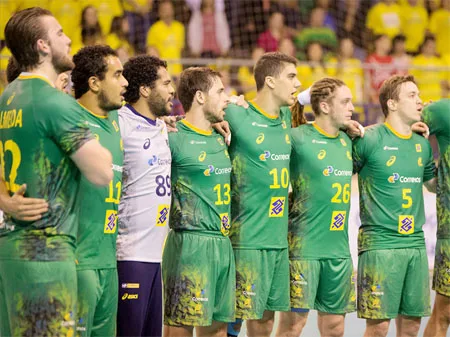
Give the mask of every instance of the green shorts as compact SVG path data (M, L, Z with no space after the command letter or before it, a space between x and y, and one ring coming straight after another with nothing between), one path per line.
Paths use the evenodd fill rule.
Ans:
M256 250L235 249L236 267L236 317L242 319L261 319L265 310L272 311L290 311L289 290L289 265L288 248L284 249Z
M433 283L433 289L438 293L445 296L450 297L450 239L438 239L436 243L435 260L434 266Z
M162 273L164 293L164 324L171 326L210 326L212 321L225 322L233 322L235 318L235 265L232 247L229 238L223 236L220 232L219 235L188 232L179 232L171 230L168 234L163 253L162 266Z
M78 288L78 308L77 336L116 336L116 324L118 300L118 280L117 269L113 269L97 269L77 270Z
M0 260L0 336L73 336L75 332L75 314L77 287L75 262L61 261L34 261Z
M374 319L392 319L400 315L416 317L430 316L430 297L429 276L427 254L425 248L401 248L403 249L373 250L363 252L359 256L357 283L358 294L357 307L359 318Z
M323 312L333 314L343 314L356 311L356 296L355 281L356 275L353 271L352 258L346 258L344 259L306 260L290 260L290 283L291 307L294 309L314 309Z

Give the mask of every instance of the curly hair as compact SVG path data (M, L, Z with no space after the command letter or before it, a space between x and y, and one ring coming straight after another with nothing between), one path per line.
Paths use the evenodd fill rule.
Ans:
M123 75L129 83L127 90L124 96L125 100L129 103L134 103L138 101L140 96L140 86L147 86L151 88L154 88L156 80L159 78L158 73L159 68L163 67L167 69L167 62L155 57L147 55L140 55L130 59L124 66Z
M73 83L73 87L76 99L80 98L84 94L89 91L89 78L94 76L100 79L98 80L103 80L107 71L108 67L106 60L108 56L117 56L117 53L111 47L104 45L98 45L94 46L88 46L83 48L76 53L73 58L76 67L72 71L71 78Z
M335 96L336 90L340 87L345 86L344 82L338 79L334 78L324 78L317 81L312 85L310 90L311 102L312 110L316 116L321 114L320 102L324 102L330 103Z

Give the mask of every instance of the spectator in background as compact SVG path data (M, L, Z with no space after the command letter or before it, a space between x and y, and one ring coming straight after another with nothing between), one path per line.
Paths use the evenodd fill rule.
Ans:
M83 6L80 0L49 0L49 9L61 25L65 34L72 40L72 49L71 51L73 55L78 51L77 47L81 47L82 43L81 42L80 19L82 15Z
M129 23L130 33L130 41L133 45L135 49L138 53L146 51L146 45L145 40L146 34L151 24L150 19L150 12L152 8L153 4L153 0L122 0L122 3L125 17L126 17Z
M174 63L173 61L181 58L181 55L185 45L185 29L182 23L174 20L174 10L171 1L167 1L160 2L159 9L159 20L152 25L147 36L147 47L153 47L157 50L158 54L161 59L167 60L168 64L168 72L173 76L177 77L182 72L182 65L178 63Z
M202 0L201 6L198 10L194 10L191 16L188 28L188 45L190 50L193 55L209 58L214 58L220 56L224 56L227 54L231 44L228 24L224 10L215 9L214 0Z
M338 53L337 57L333 57L327 62L328 74L341 80L345 83L352 92L353 100L355 107L355 112L358 116L359 122L364 123L364 110L356 105L362 105L364 101L363 94L363 70L361 62L359 59L354 57L354 43L350 37L345 37L340 40Z
M123 16L123 11L121 3L121 0L89 0L89 3L95 6L98 12L98 19L101 29L103 33L107 34L110 30L114 17L118 17Z
M414 76L421 94L421 97L424 102L428 102L430 100L436 101L444 96L445 83L444 82L446 74L444 68L444 64L441 59L437 56L436 47L436 41L434 37L430 35L426 36L420 49L421 53L412 60L413 68L410 73Z
M332 13L331 14L330 5L330 0L316 0L316 5L318 8L322 8L324 11L324 26L329 28L336 32L337 31L337 27L336 20Z
M401 75L407 75L411 64L411 57L406 52L406 37L400 34L394 37L392 41L392 48L390 53L393 59L393 64L395 68L396 74Z
M298 0L275 0L271 2L270 12L278 12L282 14L284 18L285 27L289 36L294 36L299 33L302 27L301 20L301 14L299 8Z
M116 51L120 60L123 64L132 56L134 55L134 49L131 45L129 41L129 23L125 15L120 17L114 17L111 24L110 33L106 38L106 44Z
M369 11L367 15L366 24L366 28L370 31L372 35L386 35L390 38L392 38L400 33L401 24L400 17L400 6L396 4L396 0L382 0L372 7Z
M316 42L311 42L307 47L306 55L308 63L301 63L297 68L297 77L302 80L301 88L305 89L309 87L316 81L322 78L327 76L323 55L324 55L323 49L320 43Z
M313 42L318 42L321 46L326 48L330 50L335 50L338 44L335 32L331 29L329 27L325 27L324 23L325 17L325 11L321 8L314 8L311 13L310 22L310 26L302 30L294 39L297 49L304 50Z
M401 26L402 35L403 33L406 38L406 45L405 45L407 53L413 53L417 52L420 45L422 44L428 24L428 14L425 8L419 4L419 0L407 0L406 4L405 4L400 7Z
M379 100L378 96L379 90L383 82L396 72L393 68L393 58L389 53L391 49L391 39L386 35L376 35L374 39L375 51L370 55L368 57L366 61L370 67L366 72L366 84L368 91L368 95L371 103L375 103L378 104Z
M287 36L287 32L284 23L284 18L282 14L277 11L270 16L268 24L268 29L264 32L259 35L257 44L267 52L274 52L278 50L278 44L281 39Z
M279 44L278 51L285 54L289 56L296 57L296 51L295 46L291 39L289 38L285 38L281 40Z
M97 10L94 6L91 5L84 7L81 13L81 21L77 31L71 45L71 52L75 53L84 46L88 46L105 43L104 37L99 22L97 12Z
M436 46L438 54L442 55L446 54L450 54L450 0L441 0L441 8L432 13L430 19L429 27L429 31L435 36L436 40Z
M224 86L224 90L225 92L228 96L232 96L237 95L237 90L231 85L230 68L229 66L218 66L217 71L220 73L222 82Z
M244 94L244 98L248 101L253 100L256 96L257 91L256 90L256 84L253 73L253 68L256 63L259 59L264 53L264 49L260 47L255 47L252 52L252 59L253 63L252 67L244 66L239 67L238 72L238 81Z

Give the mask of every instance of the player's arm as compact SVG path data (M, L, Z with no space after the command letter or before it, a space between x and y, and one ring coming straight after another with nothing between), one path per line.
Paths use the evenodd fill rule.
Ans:
M425 165L423 177L424 184L428 191L434 193L436 193L437 187L437 180L436 176L437 170L435 163L433 159L433 152L430 144L427 141L426 146L426 148L428 152L428 156L426 165Z
M437 178L432 178L432 179L425 182L424 183L425 186L429 192L436 193L437 189Z
M24 197L26 189L26 184L21 185L19 189L11 197L4 181L1 177L0 182L0 208L2 211L15 219L23 221L38 221L42 216L42 214L48 211L48 203L44 199L30 198Z
M106 148L102 147L96 139L91 139L85 143L71 155L71 158L80 170L83 175L92 183L101 186L106 186L113 179L112 162L112 155Z

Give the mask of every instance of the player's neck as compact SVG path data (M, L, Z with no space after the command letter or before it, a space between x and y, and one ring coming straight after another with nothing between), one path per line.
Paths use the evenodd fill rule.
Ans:
M185 120L197 128L206 131L212 131L212 126L211 122L206 119L204 115L204 113L201 108L193 109L191 108L186 114Z
M99 107L97 96L89 92L87 92L77 100L79 103L81 105L90 112L96 116L105 117L108 115L108 112Z
M410 136L412 132L412 129L410 124L404 121L396 114L391 113L386 117L385 121L394 131L401 135L406 136Z
M42 76L48 78L48 79L53 85L53 87L57 79L58 75L54 68L51 64L45 62L34 68L27 71L28 72L32 74Z
M325 117L325 116L320 115L316 117L314 122L318 127L324 131L329 135L333 137L337 137L339 133L339 128L330 121L330 119Z
M139 99L138 101L132 104L130 104L138 113L152 120L156 120L157 118L157 116L151 111L147 102L143 99Z
M255 102L257 106L264 110L265 113L272 116L279 116L280 110L281 107L278 104L271 95L262 91L258 93L256 97L253 101Z

